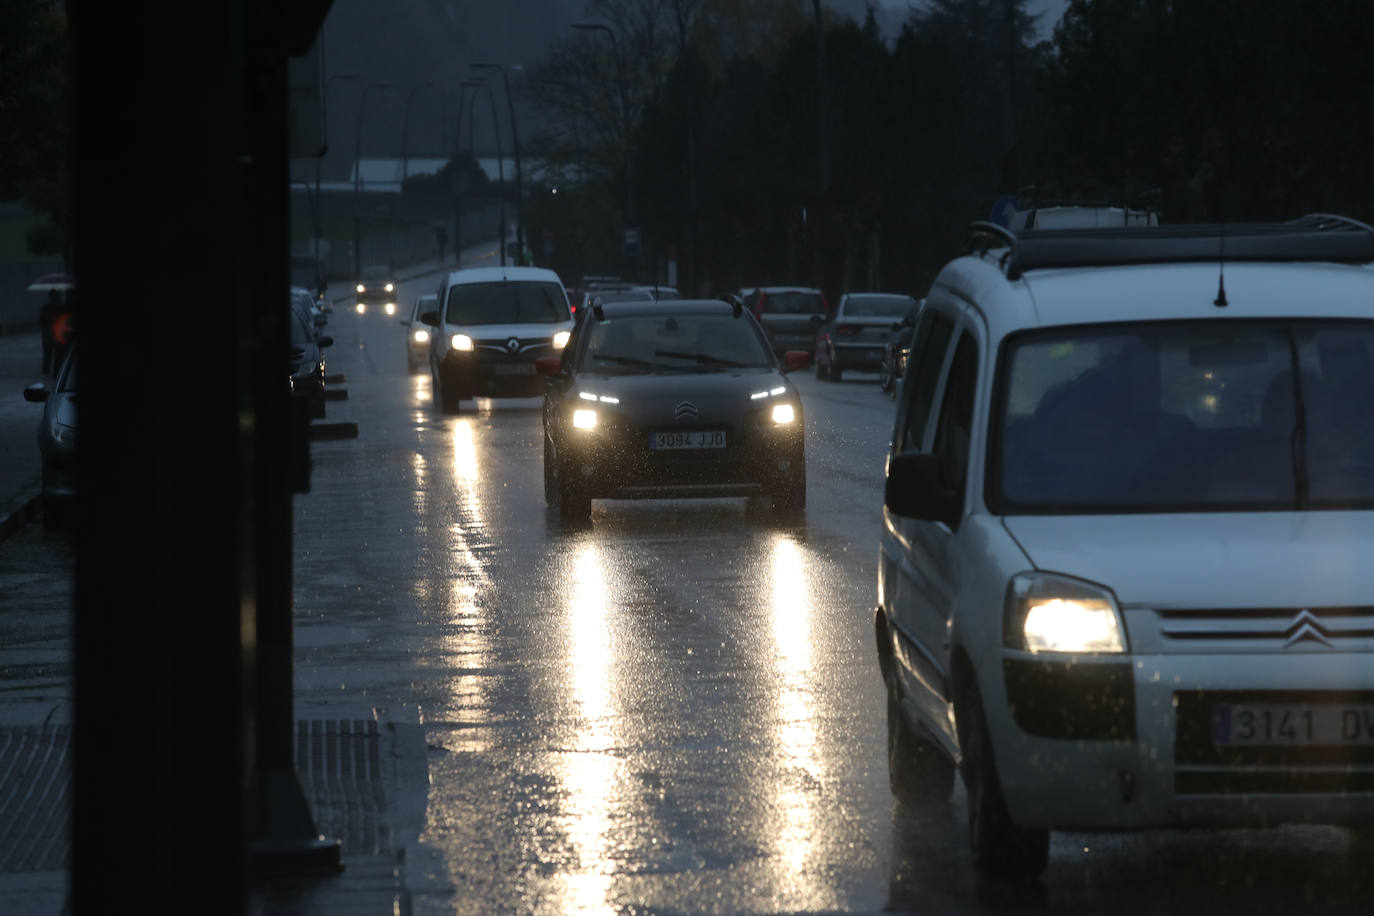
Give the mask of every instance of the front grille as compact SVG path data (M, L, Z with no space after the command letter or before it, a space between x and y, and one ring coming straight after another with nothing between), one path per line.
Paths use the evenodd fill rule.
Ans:
M1127 609L1126 616L1133 650L1140 653L1238 652L1340 651L1345 652L1374 652L1374 607L1351 606L1321 608Z

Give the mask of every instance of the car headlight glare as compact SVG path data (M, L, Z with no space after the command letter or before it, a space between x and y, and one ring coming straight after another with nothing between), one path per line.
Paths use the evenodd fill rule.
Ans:
M552 339L552 344L555 349L563 349L567 344L570 338L570 332L565 330L555 333Z
M386 303L384 308L385 312L388 316L393 316L396 312L396 305L393 303Z
M795 412L792 404L785 403L773 405L771 412L771 419L776 424L786 424L794 422L795 418Z
M1032 652L1083 653L1122 653L1126 649L1119 610L1114 597L1107 589L1067 577L1036 573L1025 573L1013 577L1008 589L1004 622L1004 642L1008 647Z
M366 292L366 287L362 284L356 284L356 292L360 294Z
M589 430L595 428L597 424L597 414L595 410L587 409L576 409L573 413L573 427L580 429Z
M358 314L362 314L366 312L366 307L364 303L360 302L356 304L355 309Z
M473 340L470 336L463 334L455 334L451 339L451 345L454 350L468 352L474 350L474 344Z
M416 343L427 343L430 338L429 331L422 329L418 329L413 332L413 338Z
M389 293L394 291L394 284L388 282L385 286L385 291Z

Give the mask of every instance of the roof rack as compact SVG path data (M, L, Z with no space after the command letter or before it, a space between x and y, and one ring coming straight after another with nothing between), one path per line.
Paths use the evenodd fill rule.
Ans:
M1038 268L1216 261L1312 261L1347 263L1374 263L1374 227L1342 215L1316 213L1286 222L1217 224L1182 224L1138 227L1015 231L987 221L971 223L965 253L983 255L1002 250L999 261L1009 280L1018 280L1024 271Z

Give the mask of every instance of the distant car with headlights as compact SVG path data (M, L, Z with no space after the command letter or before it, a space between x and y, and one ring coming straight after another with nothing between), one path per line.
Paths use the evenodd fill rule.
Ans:
M431 329L422 322L421 315L437 310L437 293L428 293L417 297L411 308L410 317L401 319L400 324L407 328L406 337L406 345L408 369L412 373L419 371L427 366L430 346Z
M1374 824L1374 452L1368 402L1374 390L1374 228L1344 217L1316 214L1289 222L1015 231L984 222L971 227L968 252L941 269L916 323L909 374L901 389L886 472L875 624L878 664L887 688L888 758L892 790L907 803L947 800L957 768L965 783L973 865L987 875L1030 877L1047 867L1050 832L1329 824L1367 830Z
M831 318L820 330L817 336L815 369L817 378L840 382L845 371L877 372L882 364L886 343L904 319L915 308L916 300L909 295L880 293L849 293L841 297Z
M36 433L41 462L41 495L45 522L57 521L70 505L76 494L75 482L77 434L78 347L73 343L51 388L37 382L24 390L23 397L27 401L46 405Z
M538 360L539 371L549 380L543 407L545 500L569 520L587 519L593 498L621 499L743 496L771 498L774 508L784 513L804 511L806 499L804 420L800 396L785 374L809 364L807 352L791 352L780 363L755 317L737 305L714 300L659 300L609 303L591 309L563 356Z
M369 266L363 268L361 276L357 279L354 289L357 302L360 306L370 303L394 303L399 282L392 270L386 266Z
M428 360L437 404L443 413L459 413L462 401L480 397L525 397L541 395L544 386L535 369L535 359L560 353L570 338L573 322L565 290L557 274L547 269L528 267L465 268L448 273L437 293L436 309L422 313L419 320L431 331Z

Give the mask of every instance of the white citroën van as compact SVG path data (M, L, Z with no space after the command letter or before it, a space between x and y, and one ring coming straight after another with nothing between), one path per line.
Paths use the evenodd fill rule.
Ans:
M941 270L918 322L890 445L878 579L877 649L888 692L889 760L893 791L908 803L947 800L957 768L966 783L974 864L988 875L1036 875L1047 865L1049 831L1324 823L1360 828L1374 825L1374 275L1374 228L1343 217L1315 214L1289 223L1017 231L975 223L968 252Z

